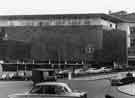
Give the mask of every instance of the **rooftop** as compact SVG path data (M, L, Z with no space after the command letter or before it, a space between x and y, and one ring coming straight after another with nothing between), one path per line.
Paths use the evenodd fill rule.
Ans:
M3 16L5 15L1 16L0 15L0 20L33 20L42 19L40 20L45 19L81 19L84 18L82 19L86 18L84 19L91 18L102 18L106 20L108 20L114 22L122 22L126 21L122 19L121 18L109 15L103 13L99 13L95 14L91 13L92 14L59 14L45 15L13 15Z
M135 13L127 13L123 11L119 11L121 12L118 12L110 14L112 16L117 17L121 19L131 23L135 23Z

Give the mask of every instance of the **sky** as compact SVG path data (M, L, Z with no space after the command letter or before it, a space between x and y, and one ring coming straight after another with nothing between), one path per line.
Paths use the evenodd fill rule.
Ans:
M0 15L19 15L26 14L24 15L35 14L64 14L81 13L108 13L109 9L110 10L113 12L121 11L122 10L126 11L130 13L131 12L135 12L135 0L0 0Z

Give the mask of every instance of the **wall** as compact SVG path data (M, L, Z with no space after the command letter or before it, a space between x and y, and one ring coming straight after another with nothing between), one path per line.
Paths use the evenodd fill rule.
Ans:
M116 29L116 24L110 21L104 20L105 19L100 19L100 24L104 26L104 29Z
M105 27L105 29L115 29L116 26L115 23L111 22L112 21L105 20L101 18L88 18L84 19L51 19L39 20L41 19L33 20L28 19L30 20L0 20L0 26L3 27L14 26L12 27L17 26L35 26L33 27L40 26L64 26L62 25L67 26L75 25L73 26L78 25L97 25L97 26L101 25ZM111 24L111 28L110 26Z
M118 23L117 26L118 29L121 30L126 31L127 37L127 46L129 49L130 45L130 27L129 23Z
M111 62L113 63L114 61L120 64L126 64L127 62L127 55L128 57L127 53L126 40L126 33L125 31L115 30L103 30L103 49L99 50L96 50L95 53L95 59L99 62Z
M100 26L48 26L46 27L6 27L4 28L6 33L8 34L8 39L21 40L31 43L31 56L32 58L41 59L47 59L51 58L54 59L58 59L58 57L65 58L69 59L73 57L78 57L82 59L86 56L86 48L89 48L89 46L92 46L97 49L102 49L102 38L103 40L102 31L102 27Z
M30 47L28 43L21 42L13 40L0 40L0 59L2 60L6 60L10 59L8 60L13 59L28 59L30 57L30 53L29 49Z

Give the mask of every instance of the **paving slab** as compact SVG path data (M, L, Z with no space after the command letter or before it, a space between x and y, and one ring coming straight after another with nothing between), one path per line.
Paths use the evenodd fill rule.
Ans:
M126 85L118 87L118 90L123 93L133 96L135 96L135 84L134 83L132 84Z

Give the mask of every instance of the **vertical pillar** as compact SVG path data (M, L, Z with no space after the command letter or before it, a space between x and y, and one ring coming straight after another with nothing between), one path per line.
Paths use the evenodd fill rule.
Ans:
M125 31L126 31L126 57L127 55L126 60L127 58L126 62L127 66L128 64L128 49L130 46L130 28L129 23L122 23L118 24L118 29Z
M72 78L72 72L68 72L68 79L71 80Z

